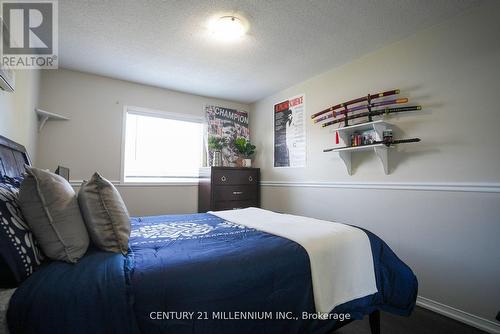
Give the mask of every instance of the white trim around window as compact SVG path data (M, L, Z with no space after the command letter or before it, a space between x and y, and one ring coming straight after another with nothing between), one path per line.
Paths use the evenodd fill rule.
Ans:
M121 151L120 164L120 185L133 185L135 184L143 186L148 184L155 185L170 184L187 185L198 184L198 178L189 179L169 178L164 178L159 182L149 182L142 179L137 182L129 181L125 181L125 160L126 130L127 114L133 114L147 116L158 117L175 120L204 124L206 123L205 118L202 116L171 112L148 108L126 105L124 105L122 115ZM206 131L206 125L205 127L205 133Z
M204 117L200 116L193 115L187 114L164 111L142 107L130 106L124 105L124 117L128 113L139 115L147 116L160 117L174 120L194 122L195 123L205 123Z

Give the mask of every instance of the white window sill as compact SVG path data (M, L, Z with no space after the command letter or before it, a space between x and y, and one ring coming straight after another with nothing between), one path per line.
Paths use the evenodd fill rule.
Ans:
M196 178L126 178L123 182L119 183L119 186L176 186L187 185L189 186L198 185L200 179Z

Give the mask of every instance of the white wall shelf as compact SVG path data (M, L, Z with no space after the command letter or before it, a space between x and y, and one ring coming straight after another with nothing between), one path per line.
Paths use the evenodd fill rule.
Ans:
M36 107L35 111L38 117L38 131L40 132L48 120L69 120L69 118L61 115L45 111L41 109L37 108Z
M352 176L352 170L351 157L353 152L370 151L374 151L381 162L385 175L389 174L388 161L388 147L384 144L380 144L360 146L350 146L350 137L355 132L360 132L368 130L375 130L376 134L375 141L382 141L383 137L383 131L386 129L391 128L392 125L382 120L376 120L378 121L369 122L345 127L337 129L341 143L344 148L335 149L333 152L338 152L346 167L348 174Z

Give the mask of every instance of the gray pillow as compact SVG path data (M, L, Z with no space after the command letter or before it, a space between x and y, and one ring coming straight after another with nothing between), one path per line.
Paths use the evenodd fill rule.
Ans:
M83 183L78 194L78 200L83 217L93 243L102 250L118 253L127 254L128 248L128 243L131 229L129 213L119 193L112 183L97 173L94 173L90 180Z
M89 237L79 209L76 194L69 182L60 176L43 170L26 166L27 174L20 186L19 197L19 204L27 222L45 255L51 259L74 263L85 254L89 244Z

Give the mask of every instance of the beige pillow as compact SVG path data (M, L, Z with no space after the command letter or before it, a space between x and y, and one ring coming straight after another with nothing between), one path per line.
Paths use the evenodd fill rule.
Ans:
M93 243L102 250L118 253L126 254L128 249L128 244L131 228L128 211L119 193L112 183L97 173L95 173L90 180L83 183L78 194L78 200L83 217Z
M27 174L20 186L19 197L19 204L27 222L45 255L51 259L75 263L85 254L89 244L89 238L78 204L75 192L67 180L58 175L39 169L26 166Z

